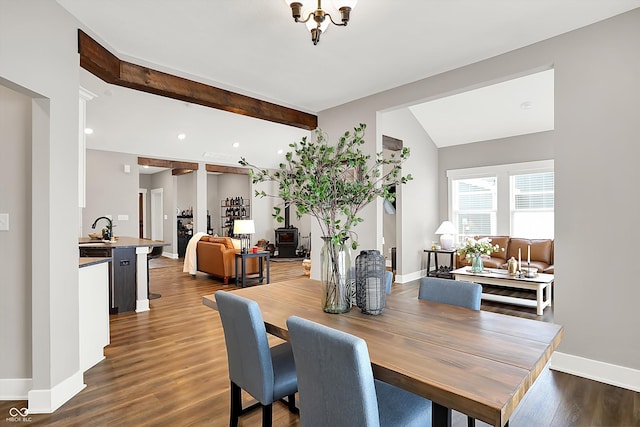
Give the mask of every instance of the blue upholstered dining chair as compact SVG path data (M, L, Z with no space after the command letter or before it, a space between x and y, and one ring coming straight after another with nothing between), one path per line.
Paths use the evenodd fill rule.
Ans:
M418 299L426 300L469 308L475 310L480 310L481 303L482 287L480 284L453 280L429 277L424 277L420 279L420 285Z
M386 293L389 294L391 293L392 284L393 280L393 273L390 271L385 271L385 281Z
M351 426L431 426L431 401L399 388L374 379L367 347L365 341L357 337L299 317L293 316L286 321L295 358L299 392L300 422L302 427Z
M429 277L421 277L418 299L427 300L452 305L464 307L474 310L480 310L482 292L482 288L481 284L453 280ZM475 419L468 416L468 427L475 427Z
M240 415L258 406L262 406L262 427L272 426L272 403L288 396L287 403L290 411L297 412L295 405L295 394L297 390L297 381L293 356L290 343L283 343L270 348L262 315L258 305L255 301L224 291L216 291L215 296L223 327L227 350L231 391L230 427L238 426L238 419ZM258 404L242 409L241 390L244 390L257 400Z

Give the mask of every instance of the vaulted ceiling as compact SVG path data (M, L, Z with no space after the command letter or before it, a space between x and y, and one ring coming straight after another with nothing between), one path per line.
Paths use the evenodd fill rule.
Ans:
M84 24L88 33L122 59L267 101L313 113L365 96L421 79L540 41L639 7L640 0L449 0L360 0L353 11L347 28L331 27L323 34L319 44L314 46L304 25L294 23L287 5L281 0L181 0L57 0L60 4ZM241 155L255 155L265 165L278 161L277 151L306 133L301 130L107 85L82 71L80 83L99 96L88 104L88 123L95 131L88 141L89 147L199 161L236 159ZM460 139L440 139L442 146L478 140L478 134ZM429 129L428 118L421 122L437 144L443 130ZM188 136L180 142L176 137L179 132ZM534 101L533 108L544 105L544 101ZM235 150L231 145L234 141L241 144ZM456 114L456 106L445 114ZM528 100L520 98L517 108ZM440 114L432 108L430 117Z

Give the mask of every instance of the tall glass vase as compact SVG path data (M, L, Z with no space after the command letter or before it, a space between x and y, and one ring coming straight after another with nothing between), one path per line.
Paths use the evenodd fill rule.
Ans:
M349 249L345 242L337 243L332 242L330 237L322 237L324 243L321 252L321 260L322 307L325 312L330 313L341 313L348 312L351 308L351 266Z
M479 254L472 254L472 262L471 271L474 273L482 273L484 270L483 262L482 260L482 256Z

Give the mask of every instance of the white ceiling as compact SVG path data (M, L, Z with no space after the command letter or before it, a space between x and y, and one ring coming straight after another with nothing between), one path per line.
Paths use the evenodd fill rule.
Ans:
M181 0L57 0L87 26L90 34L123 59L248 95L313 113L365 96L424 78L528 45L638 7L640 0L364 0L359 1L346 28L330 27L315 47L305 27L294 22L283 0ZM278 159L272 153L299 138L303 131L213 110L168 100L164 107L169 116L159 116L158 97L117 88L93 89L84 75L81 81L100 96L88 105L89 120L96 131L89 139L89 148L121 149L127 152L201 161L204 151L217 153L223 158L238 158L238 154L255 156L263 166ZM187 132L187 138L178 145L172 135ZM240 141L241 147L231 151L227 147L232 141ZM450 136L437 143L444 145L456 143ZM427 132L441 135L444 131L427 128ZM111 101L106 101L104 90L111 90ZM210 125L200 130L203 121ZM183 130L189 124L193 130Z
M551 69L515 79L408 107L438 147L443 147L481 141L508 137L550 130L554 129L554 70Z

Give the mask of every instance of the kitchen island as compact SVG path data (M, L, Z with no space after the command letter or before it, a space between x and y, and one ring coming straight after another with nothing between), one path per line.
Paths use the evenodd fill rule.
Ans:
M105 257L80 257L79 262L79 358L81 371L84 372L105 358L103 349L110 343L109 322L109 273L111 258Z
M149 304L147 288L148 272L147 255L154 246L169 246L167 242L123 236L114 241L107 242L83 237L79 238L79 249L80 257L106 257L111 259L110 267L109 292L109 310L110 314L116 314L134 311L140 312L149 310Z

